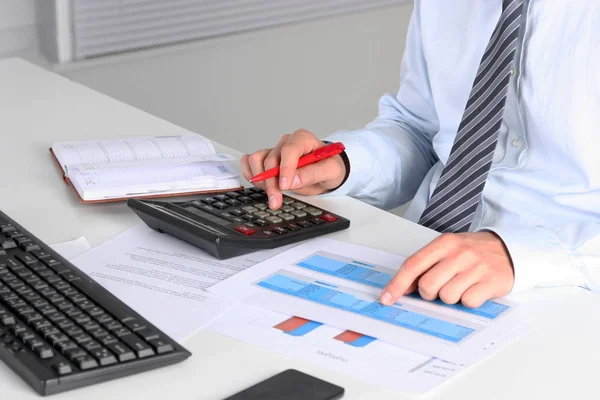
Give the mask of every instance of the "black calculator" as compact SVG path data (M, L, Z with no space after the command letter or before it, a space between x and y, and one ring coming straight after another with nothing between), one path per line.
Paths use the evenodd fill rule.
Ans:
M274 248L298 242L348 228L350 224L349 220L333 213L286 195L283 196L283 206L277 210L268 208L266 193L261 189L254 187L237 191L213 195L207 194L196 197L192 200L178 202L150 200L128 199L128 206L151 228L159 232L169 234L196 246L221 260L260 250Z

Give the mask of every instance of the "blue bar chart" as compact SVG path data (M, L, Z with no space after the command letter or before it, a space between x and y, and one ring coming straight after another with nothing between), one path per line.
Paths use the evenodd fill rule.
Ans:
M297 297L306 300L357 314L448 341L456 344L475 332L475 329L405 309L401 304L386 306L378 302L361 299L360 297L334 285L318 281L313 281L309 278L303 279L286 275L280 272L270 276L256 283L256 285L273 291Z

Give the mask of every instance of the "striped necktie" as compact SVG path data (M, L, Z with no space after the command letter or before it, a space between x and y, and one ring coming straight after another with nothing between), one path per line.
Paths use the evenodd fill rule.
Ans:
M440 232L465 232L469 230L479 203L493 160L493 156L502 122L521 24L523 0L504 0L502 13L483 56L447 163L444 168L434 191L419 221L420 224Z

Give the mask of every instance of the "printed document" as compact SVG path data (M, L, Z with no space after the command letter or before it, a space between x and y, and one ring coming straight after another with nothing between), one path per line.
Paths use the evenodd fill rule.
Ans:
M228 301L207 293L204 289L271 256L281 250L254 253L226 260L218 260L198 248L173 237L153 231L144 224L140 224L95 247L71 262L171 337L179 341L191 335L231 306Z
M210 288L209 291L243 303L289 315L293 315L362 333L400 347L459 364L472 362L483 357L500 345L504 334L523 324L522 307L517 303L504 299L490 300L477 309L469 309L460 304L448 305L440 301L431 302L423 300L417 295L404 296L393 306L384 306L379 301L379 294L403 262L404 257L365 247L324 238L320 238L299 245L236 275Z

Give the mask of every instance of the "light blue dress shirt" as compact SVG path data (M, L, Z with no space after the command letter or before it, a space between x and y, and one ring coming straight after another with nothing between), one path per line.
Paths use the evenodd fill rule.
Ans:
M504 240L513 260L515 271L515 291L538 286L577 285L600 292L600 3L596 0L532 0L524 2L526 9L503 122L489 177L471 231L492 230ZM482 56L501 13L502 0L416 0L401 70L401 86L397 95L385 95L380 101L379 116L363 130L335 133L325 140L342 141L346 146L351 168L347 182L333 193L347 194L381 208L389 209L413 200L405 216L412 221L418 221L446 163Z

